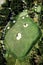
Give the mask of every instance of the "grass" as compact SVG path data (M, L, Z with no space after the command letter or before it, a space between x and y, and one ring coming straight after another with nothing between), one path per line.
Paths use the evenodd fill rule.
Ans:
M36 40L37 42L39 35L40 37L40 32L38 27L29 17L23 16L26 18L24 19L23 20L21 16L19 19L19 16L17 22L7 33L5 39L6 42L4 42L6 45L7 50L13 54L15 57L15 54L18 58L23 57L27 54L26 53L30 51L30 50L33 46L34 44L35 46ZM16 39L17 33L19 33L19 31L22 35L22 37L19 41ZM24 24L27 23L28 25L28 27L26 28L23 27L23 23Z

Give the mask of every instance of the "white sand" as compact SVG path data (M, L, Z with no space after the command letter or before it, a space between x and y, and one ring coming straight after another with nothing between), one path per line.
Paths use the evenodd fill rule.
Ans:
M7 27L7 29L10 29L10 27Z
M24 24L23 27L26 27L24 28L28 27L28 24Z
M25 17L22 17L23 20Z
M21 39L21 33L18 33L16 39L19 40Z
M13 23L17 22L15 21L14 19Z
M1 5L2 4L6 2L6 0L5 0L0 0L0 7Z

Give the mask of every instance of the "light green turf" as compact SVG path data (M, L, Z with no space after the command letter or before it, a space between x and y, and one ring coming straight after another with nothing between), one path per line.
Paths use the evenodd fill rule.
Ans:
M22 17L18 17L17 22L6 34L4 44L5 42L6 48L8 51L9 52L14 55L18 58L22 58L23 57L28 53L29 53L29 52L32 48L34 44L35 46L36 41L39 39L40 35L41 34L39 29L37 25L36 26L36 22L35 24L30 17L26 17L26 14L24 17L26 18L22 19ZM16 39L16 37L17 33L21 33L22 34L22 38L19 40ZM28 25L29 26L25 28L24 29L23 24L27 23Z

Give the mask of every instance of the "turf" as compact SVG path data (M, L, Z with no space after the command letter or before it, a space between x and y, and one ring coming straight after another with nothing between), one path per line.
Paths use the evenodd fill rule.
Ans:
M41 32L40 31L40 30L36 24L37 23L34 23L32 19L30 17L26 17L26 14L25 16L24 14L24 19L22 19L23 16L19 17L18 15L17 23L6 33L4 44L5 43L7 51L12 54L18 58L22 58L23 57L28 53L29 53L32 48L40 37ZM17 33L21 33L22 36L20 40L18 40L16 39ZM29 25L26 27L26 28L22 25L27 24Z

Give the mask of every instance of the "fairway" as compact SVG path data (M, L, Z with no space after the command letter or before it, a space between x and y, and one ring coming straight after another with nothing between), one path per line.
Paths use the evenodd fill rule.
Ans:
M36 26L36 22L35 24L32 19L26 15L24 16L18 17L17 21L15 22L17 22L7 33L5 38L5 42L4 42L8 51L10 52L8 53L11 53L17 57L18 58L24 57L27 53L28 52L30 51L33 46L34 44L35 46L36 41L39 39L40 35L40 31L37 25Z

